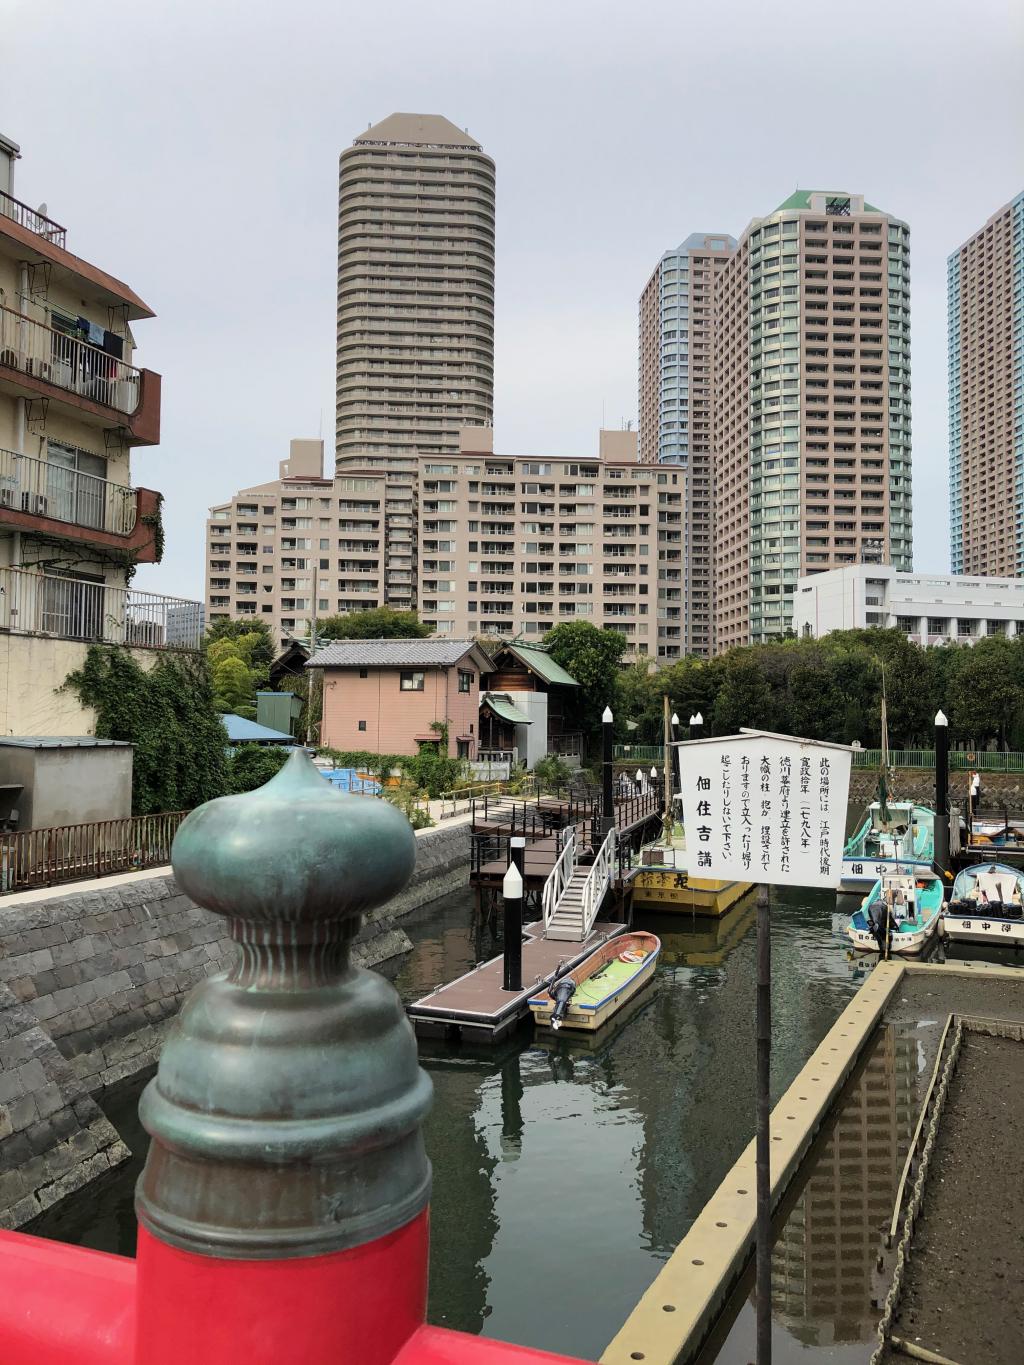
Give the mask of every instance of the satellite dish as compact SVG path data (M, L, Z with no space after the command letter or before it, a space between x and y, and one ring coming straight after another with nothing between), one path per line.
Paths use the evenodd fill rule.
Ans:
M41 216L46 217L48 216L48 208L47 204L43 201L38 207L37 211Z

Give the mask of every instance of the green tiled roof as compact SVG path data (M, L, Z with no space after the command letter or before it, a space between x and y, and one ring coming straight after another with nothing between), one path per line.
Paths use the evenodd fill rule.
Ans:
M532 719L517 708L506 694L490 693L485 693L481 700L481 705L487 704L497 717L514 724L533 724Z
M785 200L774 212L790 209L801 210L806 210L810 208L810 196L814 193L825 193L826 199L833 198L850 198L849 191L827 191L807 190L805 191L796 191ZM885 212L866 202L863 207L866 212L879 213Z
M521 645L517 643L507 646L512 654L547 683L574 687L580 685L543 650L535 647Z

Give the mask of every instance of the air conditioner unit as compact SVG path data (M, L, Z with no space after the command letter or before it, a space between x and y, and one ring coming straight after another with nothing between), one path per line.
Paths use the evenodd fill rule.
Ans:
M4 486L0 485L0 508L13 508L16 497L16 488L8 486Z
M21 494L22 511L35 515L42 516L48 515L48 498L44 495L25 492Z

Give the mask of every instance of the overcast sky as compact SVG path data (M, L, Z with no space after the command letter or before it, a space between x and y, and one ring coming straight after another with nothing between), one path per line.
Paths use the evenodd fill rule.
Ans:
M919 569L948 569L945 313L945 256L1024 186L1021 4L1016 0L870 0L686 5L674 0L440 0L350 4L345 0L0 0L0 130L22 145L15 191L69 228L68 248L127 281L158 314L136 328L140 363L164 374L162 446L133 454L133 481L164 491L167 549L163 565L139 571L140 587L201 598L206 509L246 485L274 477L290 437L323 434L333 450L337 158L358 132L396 110L444 114L476 137L497 163L496 442L501 452L593 454L599 426L636 418L637 296L662 252L695 231L739 233L798 187L856 191L911 224L915 555Z

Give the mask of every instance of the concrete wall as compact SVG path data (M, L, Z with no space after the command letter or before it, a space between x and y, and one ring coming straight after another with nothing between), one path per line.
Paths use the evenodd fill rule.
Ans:
M15 802L19 810L19 829L45 828L94 821L103 821L131 815L133 749L127 744L55 749L5 746L0 738L0 783L21 783L24 789Z
M199 981L226 969L235 951L224 920L195 906L178 888L168 868L0 898L0 1172L0 1227L18 1225L128 1154L90 1095L153 1064L185 994ZM351 956L357 966L374 967L410 949L410 940L397 922L401 916L468 882L469 824L461 821L417 833L417 862L410 885L389 904L366 915Z
M88 643L48 637L0 633L0 733L8 735L86 735L95 733L96 714L93 709L82 705L73 690L59 691L69 673L83 666L89 647ZM155 650L131 649L132 657L145 669L152 667L159 655Z

